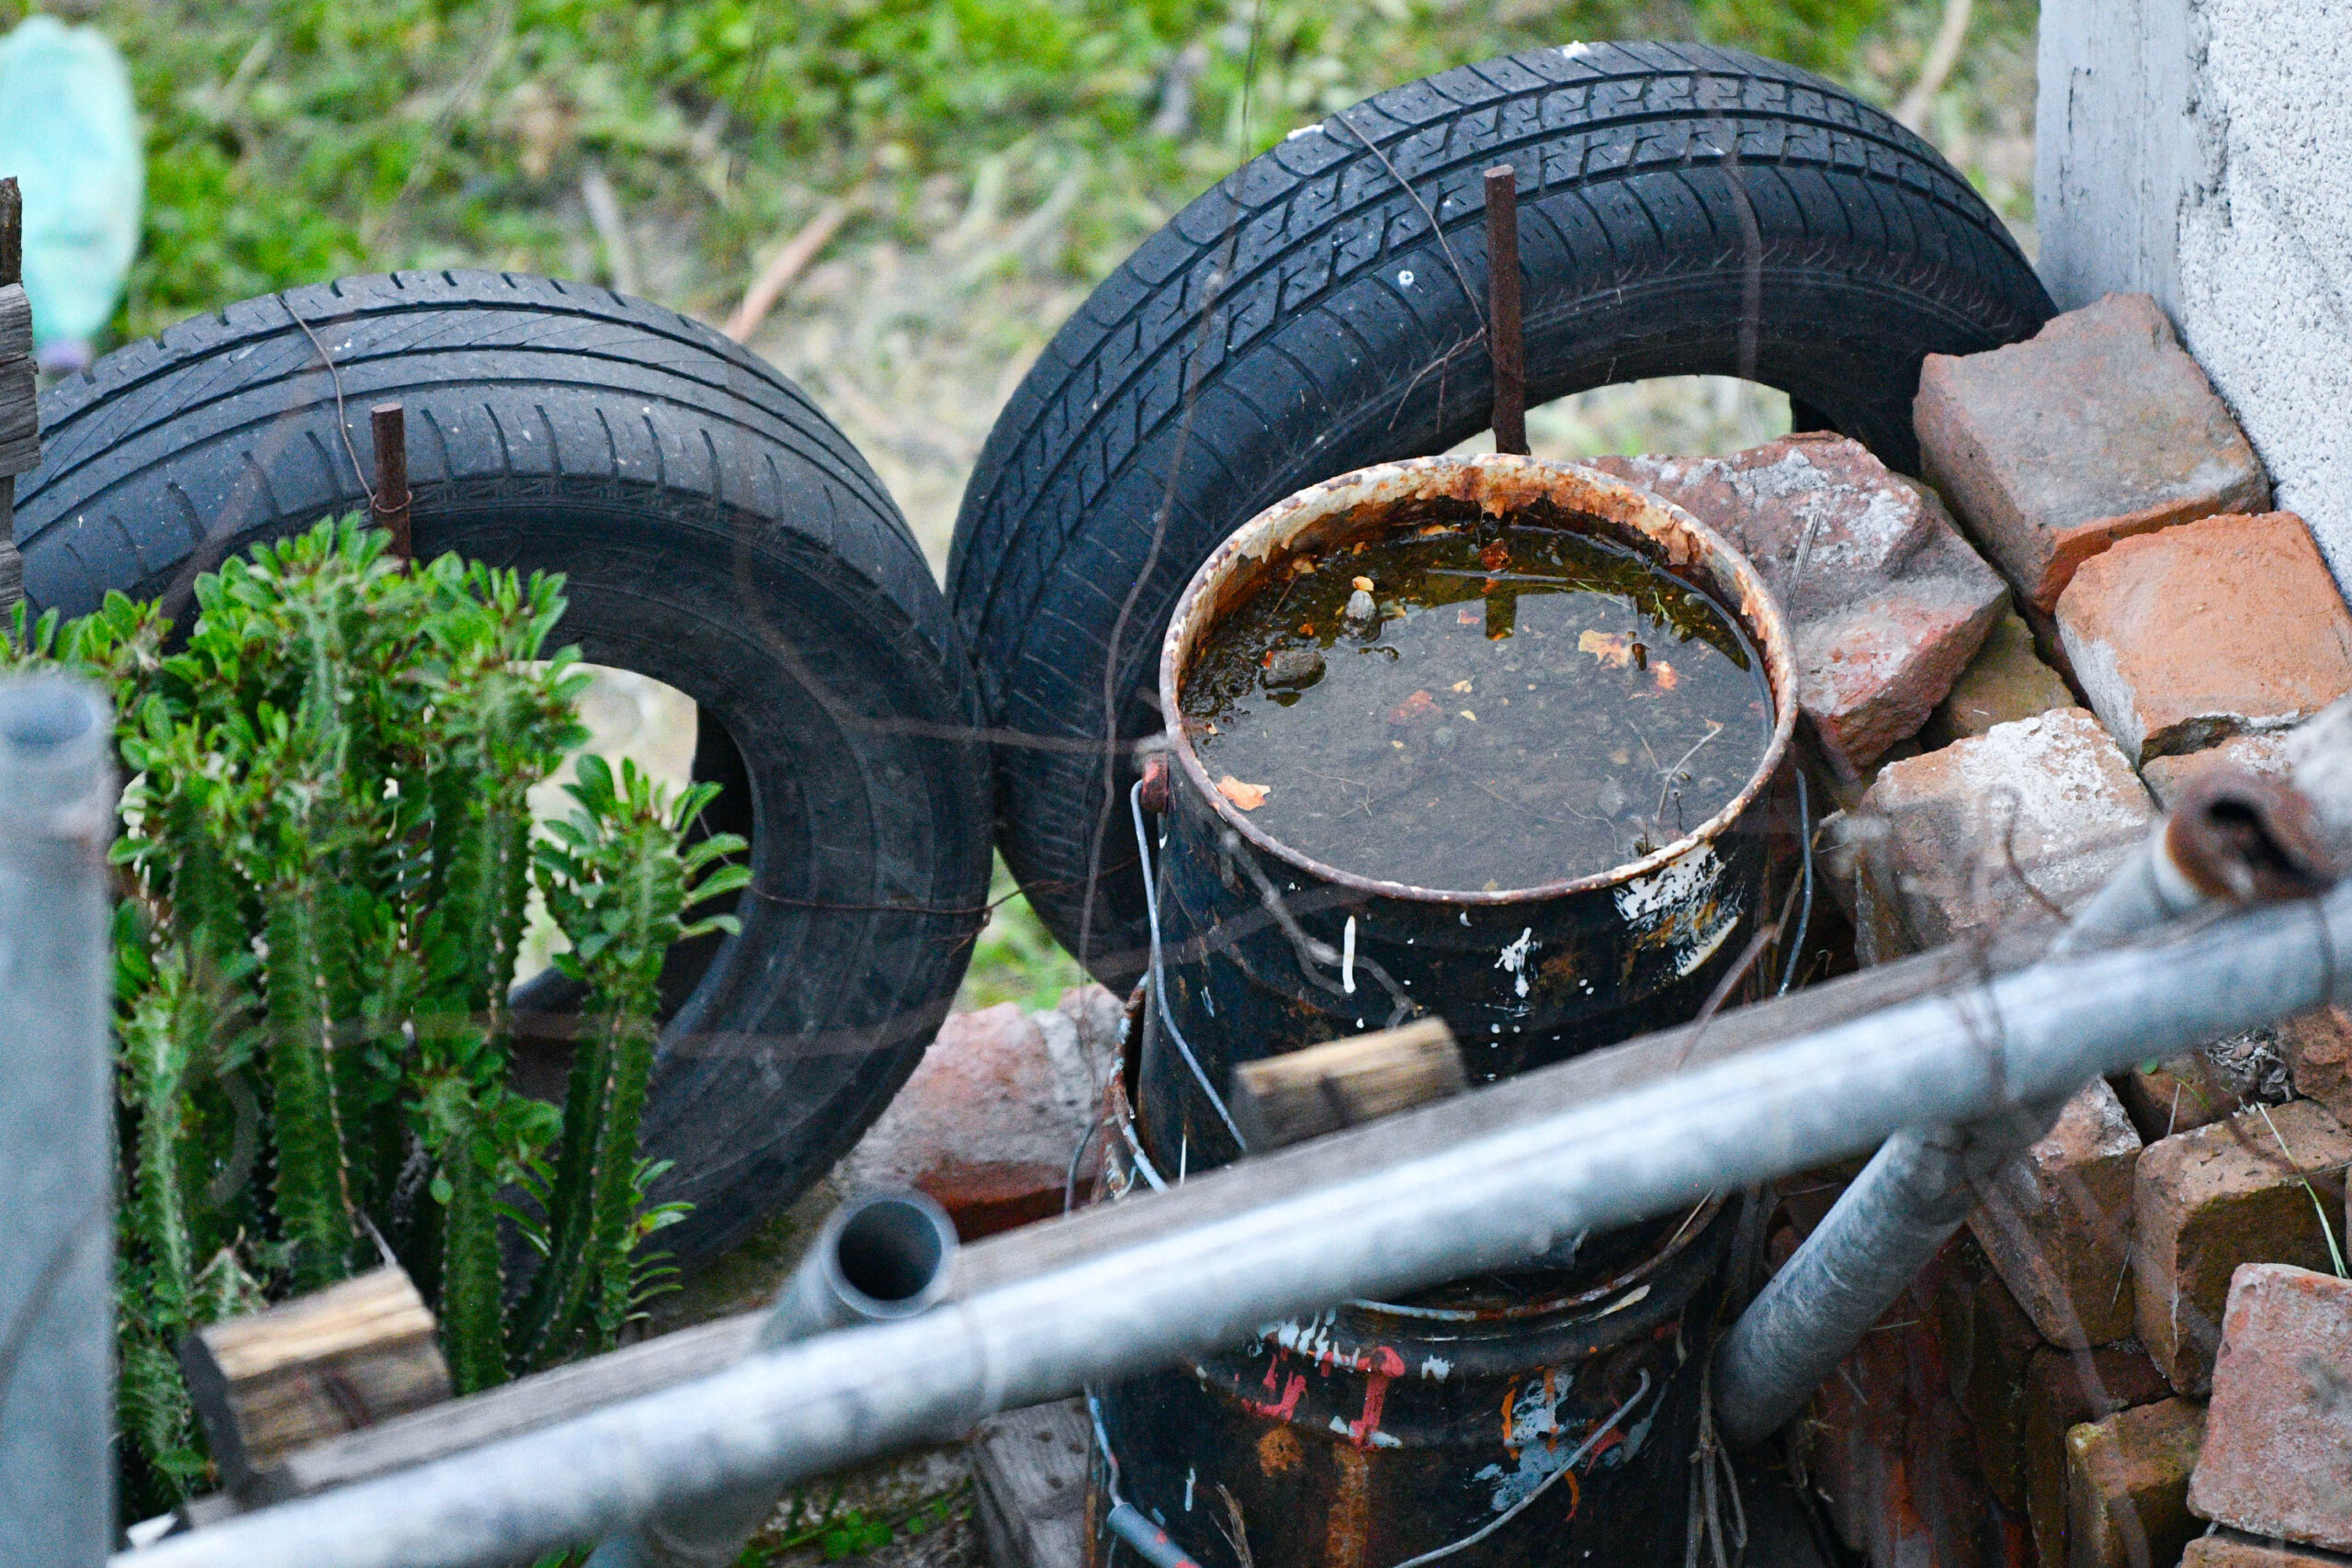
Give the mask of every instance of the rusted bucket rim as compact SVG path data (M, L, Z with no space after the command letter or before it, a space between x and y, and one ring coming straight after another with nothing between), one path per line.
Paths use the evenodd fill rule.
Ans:
M1379 897L1464 905L1507 905L1611 887L1660 870L1719 835L1749 808L1777 771L1791 741L1798 710L1792 645L1780 604L1751 563L1723 536L1680 508L1595 470L1513 454L1427 457L1369 467L1329 479L1280 501L1242 525L1201 564L1178 601L1160 651L1159 694L1174 764L1217 815L1247 841L1317 879ZM1265 560L1309 544L1335 544L1356 532L1344 523L1358 512L1377 514L1407 503L1435 499L1469 502L1495 516L1540 502L1602 519L1618 529L1617 542L1645 547L1659 564L1703 578L1743 623L1763 660L1776 716L1771 739L1747 785L1724 808L1687 834L1637 860L1571 879L1494 891L1438 889L1366 877L1319 863L1263 831L1215 789L1182 723L1179 680L1196 639L1214 619L1213 590L1247 560Z

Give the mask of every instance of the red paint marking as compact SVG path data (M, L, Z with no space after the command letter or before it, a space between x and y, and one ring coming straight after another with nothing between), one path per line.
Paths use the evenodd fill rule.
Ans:
M1306 1387L1304 1375L1294 1373L1290 1378L1279 1401L1255 1401L1245 1398L1238 1400L1244 1407L1263 1416L1285 1420L1293 1416Z
M1385 1393L1391 1380L1403 1374L1405 1367L1401 1357L1391 1348L1381 1346L1370 1351L1371 1369L1368 1379L1363 1417L1349 1426L1349 1438L1359 1448L1369 1447L1373 1434L1377 1432L1384 1409ZM1358 1356L1359 1368L1363 1358Z

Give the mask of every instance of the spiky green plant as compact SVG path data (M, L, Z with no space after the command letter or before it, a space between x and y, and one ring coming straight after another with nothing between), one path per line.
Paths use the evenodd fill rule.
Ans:
M176 652L159 613L119 595L71 624L17 614L0 664L65 663L112 685L126 775L118 951L122 1148L119 1288L122 1426L142 1500L161 1503L202 1483L209 1470L174 1351L200 1325L344 1278L389 1247L436 1305L454 1381L464 1393L613 1340L662 1267L639 1245L679 1210L649 1203L638 1132L654 1049L660 965L673 942L732 923L686 918L695 903L743 886L739 838L686 839L713 788L668 791L583 756L570 819L536 835L527 795L586 739L574 710L587 680L571 649L545 650L563 607L560 582L445 558L412 569L388 554L388 537L346 518L232 560L196 582L197 620ZM567 1105L560 1110L511 1090L508 996L535 886L571 948L558 960L589 994ZM511 1313L500 1231L516 1224L543 1259Z

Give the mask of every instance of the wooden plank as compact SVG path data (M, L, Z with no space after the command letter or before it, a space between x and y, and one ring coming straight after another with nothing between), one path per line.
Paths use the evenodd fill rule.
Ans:
M28 298L20 282L0 286L0 360L24 359L29 361L33 355L32 314Z
M1262 1152L1362 1124L1462 1092L1469 1084L1456 1043L1443 1020L1434 1017L1245 1064L1236 1069L1231 1110L1252 1152Z
M1286 1192L1391 1162L1420 1147L1442 1146L1510 1121L1544 1115L2023 964L2039 956L2057 927L2047 922L2007 933L1986 949L1951 948L1862 971L1781 998L1607 1048L1366 1127L1344 1132L1197 1178L1180 1190L1100 1206L992 1238L959 1252L948 1297L957 1300L1119 1247L1134 1239L1249 1209L1273 1192ZM288 1457L250 1488L255 1500L300 1495L399 1471L721 1371L746 1352L763 1314L752 1313L708 1324L342 1437Z
M203 1327L182 1342L180 1356L192 1399L225 1476L234 1488L289 1453L326 1438L448 1400L451 1386L432 1315L403 1270L388 1267L266 1310Z
M975 1483L975 1510L991 1568L1081 1568L1085 1559L1086 1498L1092 1427L1082 1399L1070 1399L1011 1412L981 1422L969 1439Z

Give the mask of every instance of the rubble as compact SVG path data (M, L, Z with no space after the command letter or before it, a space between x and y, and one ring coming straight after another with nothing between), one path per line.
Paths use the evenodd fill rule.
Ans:
M2133 1303L2123 1288L2132 1220L2134 1168L2143 1142L2112 1088L2097 1079L2066 1105L2050 1132L1995 1175L1967 1222L1999 1279L2006 1283L2042 1339L2066 1348L2081 1349L2129 1337L2133 1325Z
M2352 1553L2352 1280L2285 1264L2254 1263L2239 1267L2232 1280L2203 1448L2188 1489L2188 1505L2196 1514L2250 1533Z
M2186 1503L2189 1476L2197 1459L2205 1420L2204 1407L2188 1399L2175 1398L2127 1410L2071 1428L2065 1438L2068 1454L2068 1559L2071 1568L2141 1568L2175 1562L2199 1528Z

